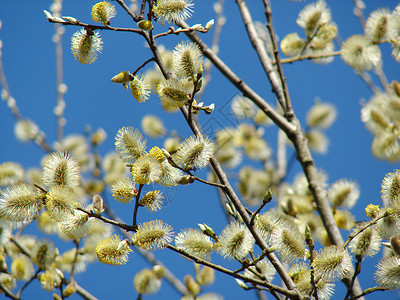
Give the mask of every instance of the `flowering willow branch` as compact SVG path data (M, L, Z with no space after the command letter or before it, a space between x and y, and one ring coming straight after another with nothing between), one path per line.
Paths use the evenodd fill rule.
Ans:
M245 96L252 96L250 98L271 118L288 130L293 129L291 124L290 124L280 115L275 111L258 95L253 91L241 80L218 58L213 53L198 37L198 35L194 33L187 33L190 39L199 45L204 55L212 61L222 73L242 91L243 91ZM230 184L228 179L225 173L216 159L212 156L210 163L215 173L222 184L225 185L224 191L228 198L240 215L256 241L257 245L263 250L268 247L265 241L255 227L250 225L250 218L248 215L246 210ZM267 255L268 258L281 277L286 286L290 289L297 289L293 281L287 273L275 254L272 253ZM196 136L200 136L201 132L194 119L192 123L188 123L193 132ZM186 108L182 106L181 111L188 122L188 112ZM177 24L184 28L188 27L187 23L181 22ZM165 71L164 76L170 77L169 75L165 70L165 65L160 69ZM215 63L214 59L218 59L218 63ZM163 65L161 60L158 64ZM150 44L151 48L156 46Z
M229 182L226 175L216 159L212 156L210 163L221 184L225 185L224 191L239 213L255 239L259 247L263 250L268 247L266 243L256 228L249 225L250 219L244 207ZM275 255L271 253L268 258L288 288L297 290L293 281ZM144 36L150 48L163 75L166 79L170 78L170 74L167 71L158 51L158 50L154 41L148 33L144 33ZM189 122L188 110L184 107L180 108L180 109L192 131L196 136L200 136L201 132L195 120L193 119ZM271 118L276 119L277 122L287 124L282 117L271 108L258 94L256 99L260 101L259 103L265 104L265 112L271 114ZM181 22L182 28L188 28L188 24ZM197 34L193 33L187 33L190 37L194 36L198 38ZM240 86L244 82L238 79ZM225 67L231 72L229 68ZM210 51L207 46L208 51Z
M191 259L195 262L206 266L223 273L255 285L259 285L267 288L270 290L275 291L284 295L292 299L296 299L298 296L295 291L290 291L285 288L275 285L265 281L258 280L253 278L249 278L239 273L235 273L234 271L227 269L219 265L214 264L210 262L197 257L183 250L168 244L166 247L167 248L184 256Z
M226 66L222 60L210 50L204 42L194 33L186 33L193 42L197 43L205 56L213 62L213 63L228 80L233 84L247 97L251 100L279 127L284 131L293 144L296 150L297 158L301 165L306 178L308 182L311 195L316 203L316 207L326 229L330 240L334 244L339 245L343 245L343 239L338 228L328 201L326 192L319 181L318 171L316 167L308 146L306 137L302 131L300 123L294 115L292 120L289 122L280 115L274 110L256 93L242 80ZM210 161L214 170L218 169L219 163L213 159ZM226 176L219 166L221 178L228 182ZM232 197L237 198L239 206L243 207L235 194L227 195L232 201ZM189 27L186 23L180 21L179 25L183 28ZM347 278L347 283L349 283L350 278ZM279 86L274 88L278 90ZM249 228L253 235L253 231ZM234 202L236 210L237 208Z
M316 59L323 58L340 55L341 53L341 51L338 51L330 53L316 55L314 54L310 54L301 56L291 57L293 58L282 59L280 60L281 64L292 63L298 61Z

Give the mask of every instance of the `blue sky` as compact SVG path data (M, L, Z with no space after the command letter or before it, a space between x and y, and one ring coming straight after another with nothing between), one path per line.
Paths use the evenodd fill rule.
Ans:
M336 57L333 63L323 66L306 61L283 66L295 111L300 120L304 125L306 113L317 97L336 106L338 111L338 119L327 132L331 143L327 154L314 156L317 166L329 173L329 183L344 177L357 181L361 189L361 197L353 212L358 220L365 220L364 207L369 203L380 204L380 185L384 175L400 165L374 160L370 150L372 137L360 120L360 103L370 98L371 92L349 66ZM91 65L82 65L75 60L70 52L70 38L79 28L67 25L63 41L64 81L67 85L65 116L67 120L64 134L83 133L86 125L90 124L93 129L103 128L109 136L99 150L102 155L114 150L114 137L119 128L126 126L140 127L141 118L148 113L159 115L168 130L176 130L183 136L189 136L190 132L181 115L163 112L156 94L145 104L136 103L128 91L110 82L111 77L124 70L132 71L150 56L150 51L144 47L144 41L133 33L101 32L105 46L97 61ZM53 112L56 101L55 49L51 40L55 28L44 18L43 9L49 10L50 1L24 1L0 0L2 55L4 67L11 93L16 100L21 113L24 117L34 120L46 134L48 140L52 142L56 139L56 119ZM225 227L225 220L214 189L196 182L192 185L178 188L169 202L157 215L144 214L141 218L145 222L153 218L161 219L173 226L177 234L181 228L196 227L198 223L208 223L218 233ZM227 0L224 9L227 20L220 39L220 56L237 74L270 103L274 104L271 89L258 63L245 32L236 5ZM127 265L119 268L99 264L90 264L86 273L77 276L79 283L101 299L122 298L136 298L132 283L133 275L140 269L150 265L134 251ZM0 106L1 131L0 162L17 161L27 168L40 165L43 153L36 145L19 143L13 133L14 119L3 101ZM227 126L224 116L230 113L222 110L237 92L233 86L213 68L213 81L208 85L203 98L206 104L215 103L216 111L210 116ZM306 4L281 0L272 2L274 28L280 38L294 31L301 32L295 21L298 13ZM362 28L353 14L353 1L328 1L332 14L333 21L337 24L341 39L346 40L351 34L362 34ZM237 299L254 293L241 290L232 279L224 275L217 275L215 284L204 290L218 292L227 299ZM159 250L154 253L182 279L186 273L194 274L192 263L166 250ZM72 16L84 22L92 23L90 17L91 6L96 2L72 0L64 2L63 15ZM194 14L188 24L204 23L215 17L211 1L195 1ZM399 66L390 55L390 46L381 46L383 57L383 68L390 82L400 74ZM374 266L379 255L372 259L368 258L363 266L365 272L361 279L363 288L372 286ZM115 27L136 27L118 6L118 15L111 21ZM254 20L264 21L261 1L247 1ZM398 2L393 0L381 1L367 1L367 14L383 4L392 10ZM127 223L131 220L131 210L119 203L113 202L112 206ZM187 39L184 35L159 39L170 50L178 43ZM161 292L164 299L176 299L179 295L164 282ZM267 129L265 135L268 142L274 146L276 130ZM217 254L213 254L213 262L236 268L237 264L223 261ZM44 294L36 282L25 294ZM57 240L57 247L68 249L73 246ZM213 31L200 36L209 44ZM149 145L162 145L162 139L150 140ZM207 124L209 117L202 115L199 120L200 124ZM297 162L291 177L299 170ZM147 299L157 299L159 295ZM370 298L378 298L378 293Z

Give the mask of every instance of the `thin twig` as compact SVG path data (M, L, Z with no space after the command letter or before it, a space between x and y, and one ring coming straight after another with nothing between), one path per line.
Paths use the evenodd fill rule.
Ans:
M147 60L136 69L131 75L134 76L136 75L136 73L150 62L155 60L153 56L152 58L151 58Z
M114 31L131 32L143 35L143 30L139 29L131 28L125 28L108 26L90 24L81 22L77 20L73 23L71 23L67 21L63 21L53 18L48 18L47 20L51 23L56 23L61 24L67 26L73 26L84 27L89 28L93 30L107 30Z
M359 299L367 295L377 291L386 291L389 289L382 287L378 287L379 286L375 287L365 289L362 293L361 293L357 295L353 296L347 300L354 300Z
M127 231L134 231L137 229L133 226L131 226L121 222L121 223L111 219L109 219L103 216L86 210L82 208L79 207L75 209L83 212L87 214L91 217L93 217L100 220L104 222L118 227L123 229Z
M373 83L372 79L368 73L363 71L361 72L357 72L357 73L364 81L373 93L376 94L380 92L380 89Z
M272 88L273 92L277 95L278 101L284 110L286 111L285 96L282 88L282 84L277 75L272 63L272 59L270 58L262 41L258 36L257 32L254 25L253 21L247 6L244 0L236 0L239 9L246 29L252 45L256 52L258 56L260 62L270 82L272 82Z
M316 55L314 54L310 54L301 56L291 57L293 58L282 59L280 60L281 64L292 63L298 61L316 59L330 57L340 55L341 53L341 51L338 51L330 53Z
M274 56L278 71L283 91L285 104L285 115L288 119L290 121L293 116L293 111L289 94L288 88L280 60L279 50L275 33L272 22L272 13L271 8L268 2L268 0L264 0L263 3L264 3L265 13L267 21L267 26L272 43Z
M63 83L63 52L62 37L65 32L60 30L61 24L54 24L55 34L55 39L54 39L56 47L56 79L57 101L56 111L57 121L57 139L60 144L63 138L63 129L66 123L63 115L65 106L64 96L64 92L61 88Z
M140 204L139 206L140 200L140 195L143 188L144 184L140 184L139 187L137 195L135 197L135 203L133 215L132 226L136 230L138 226L137 225L137 215L138 211Z
M20 289L17 294L17 297L20 298L21 296L22 291L36 278L37 278L38 275L40 271L40 269L38 269L31 277L30 279L26 281L22 287Z
M130 15L135 22L137 22L141 20L139 16L138 16L125 4L123 0L115 0L128 14L129 15Z
M351 241L359 234L365 230L369 227L376 224L379 220L384 218L388 216L389 215L387 211L385 213L380 216L379 216L367 223L356 231L354 233L350 234L349 235L343 246L345 249Z
M201 264L223 273L239 279L245 282L248 282L255 285L259 285L282 294L292 299L297 299L298 295L294 291L290 291L285 288L272 284L266 281L263 281L252 278L247 277L239 273L235 273L234 271L227 269L221 266L202 259L195 256L183 250L168 244L166 247L167 248L184 256L190 259L199 264Z

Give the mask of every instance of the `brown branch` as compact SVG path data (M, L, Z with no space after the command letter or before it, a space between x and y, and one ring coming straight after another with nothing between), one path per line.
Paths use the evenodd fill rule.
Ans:
M310 54L301 56L291 57L293 58L282 59L280 60L281 64L292 63L297 61L308 60L323 58L340 55L341 53L340 51L336 51L336 52L329 53L316 55Z
M261 64L269 80L272 84L272 90L277 96L278 100L280 104L286 112L287 107L285 103L285 96L282 87L282 81L280 81L273 66L271 58L270 58L262 41L258 36L253 22L250 13L244 0L236 0L245 26L252 45L256 52L259 58Z
M48 18L47 20L51 23L56 23L61 24L67 26L71 25L72 26L85 27L89 28L93 30L106 30L115 31L130 32L137 33L141 35L143 35L143 31L140 29L128 28L124 28L108 26L90 24L81 22L77 20L73 23L71 23L67 21L62 21L58 19L60 18Z
M118 227L127 231L136 231L136 228L133 226L128 225L124 223L115 221L116 220L109 219L103 216L86 210L82 208L78 207L76 209L85 213L91 217L93 217L100 220L104 222Z
M268 0L264 0L263 2L265 10L265 13L267 21L267 26L272 43L274 56L278 71L283 91L284 95L285 105L285 114L289 121L290 121L293 116L293 111L290 98L288 89L285 76L284 75L282 66L280 61L279 50L275 33L272 22L272 15L271 8L268 2Z
M284 295L292 299L297 299L298 297L295 291L290 291L285 288L269 283L269 282L247 277L239 273L234 273L236 272L225 268L221 266L202 259L195 256L183 250L168 244L166 247L167 248L184 256L190 259L199 264L201 264L223 273L239 279L245 282L248 282L255 285L259 285L265 287L269 290L275 291Z

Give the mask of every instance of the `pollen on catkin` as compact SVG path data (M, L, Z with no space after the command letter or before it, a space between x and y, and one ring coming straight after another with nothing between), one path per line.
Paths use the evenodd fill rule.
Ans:
M334 245L323 248L319 251L315 257L312 264L314 268L316 276L328 282L333 281L337 278L341 278L347 274L352 267L351 257L349 255L347 251L342 248Z
M188 94L183 83L179 79L175 78L171 78L169 79L164 79L160 81L157 88L157 92L162 102L166 105L176 108L183 107L186 103L188 99Z
M187 252L203 259L209 259L210 255L213 250L213 243L209 237L205 235L200 231L195 229L190 228L181 231L175 238L175 243L177 247L186 251Z
M138 192L133 181L130 178L126 177L124 178L120 178L113 182L111 186L111 191L113 198L120 202L125 203L130 203L132 199L133 199L137 196Z
M139 205L144 206L146 206L149 211L154 212L159 210L162 206L163 202L162 200L164 197L161 192L162 191L156 190L154 191L150 191L145 194L142 198L139 203Z
M371 40L361 35L354 35L350 37L343 43L341 51L341 56L344 62L353 67L356 71L361 72L364 70L369 71L380 62L381 58L381 54L380 50L378 46L373 44Z
M126 239L121 241L120 236L114 235L102 241L97 245L96 249L96 253L99 261L103 263L117 266L125 264L128 260L128 254L133 251L129 248L129 243Z
M0 164L0 186L4 187L7 186L11 185L15 185L22 182L24 178L24 170L22 166L15 162L9 161Z
M34 268L31 261L30 260L26 255L20 254L18 256L13 259L11 266L11 274L16 278L19 280L28 280L32 276L34 272Z
M78 202L74 201L76 196L72 188L65 186L55 186L49 190L49 191L46 195L46 207L49 214L52 219L56 221L62 221L66 219L75 214L75 208L79 206Z
M115 147L118 154L122 161L127 164L131 164L135 161L141 156L145 154L146 142L139 130L135 129L132 127L124 127L119 129L115 138Z
M191 17L191 15L193 12L192 8L194 5L191 0L158 0L156 4L153 7L153 11L156 17L161 19L162 23L166 21L176 22L183 21Z
M254 239L249 230L244 225L237 223L231 223L226 226L219 237L220 245L219 252L225 257L241 259L245 258L250 251L253 247L254 243Z
M197 45L191 42L182 42L176 46L174 50L172 55L173 65L173 69L177 77L186 78L190 78L194 79L197 74L202 71L203 65L203 59L201 51Z
M97 58L98 52L101 52L103 43L99 33L90 30L82 29L72 35L71 42L71 49L72 53L77 61L84 64L90 64L94 62Z
M214 145L211 141L205 134L201 136L192 136L181 143L178 151L176 154L176 162L181 165L185 168L189 168L196 167L203 168L209 164L209 160L212 156L214 152Z
M49 158L47 158L43 164L43 181L46 186L51 187L59 185L72 187L79 186L81 177L80 171L80 167L77 161L68 153L63 153L57 152L52 154Z
M135 182L139 184L149 184L153 182L157 182L161 179L162 173L162 168L160 162L153 156L148 154L140 157L132 166L132 177Z
M18 222L23 221L29 221L33 219L39 212L42 206L42 201L40 196L36 192L33 187L33 186L25 184L18 184L5 189L0 194L0 216L1 216L10 221L14 221Z
M134 236L133 241L136 245L145 249L149 249L164 248L166 244L172 241L172 236L173 234L172 227L161 220L152 220L154 221L147 222L139 225L137 231Z
M134 77L134 78L130 83L130 89L133 96L139 103L146 102L144 101L148 100L151 92L151 85L150 83L145 76L139 74Z
M114 5L106 1L101 1L103 2L99 2L94 5L93 4L91 15L94 22L102 23L105 25L109 25L109 20L114 17L116 16L116 12L115 7Z

